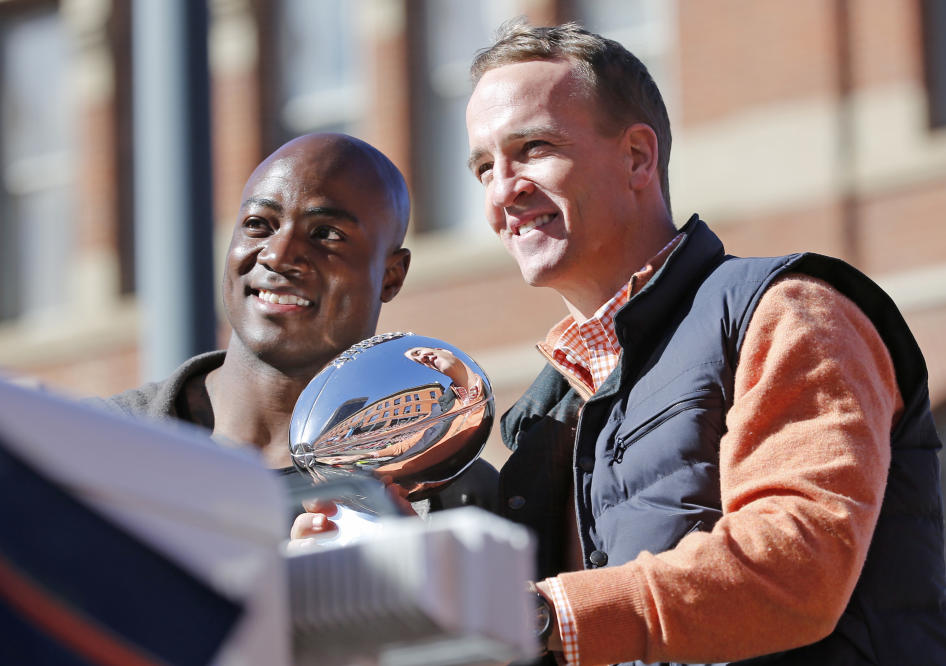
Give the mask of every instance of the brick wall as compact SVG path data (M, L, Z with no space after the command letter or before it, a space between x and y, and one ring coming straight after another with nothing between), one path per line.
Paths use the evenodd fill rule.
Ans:
M811 113L818 130L798 135L826 145L796 146L801 156L821 150L820 164L800 162L784 173L785 155L774 149L765 154L768 161L746 166L759 179L771 168L770 198L756 197L751 207L725 206L744 201L757 192L749 177L726 180L716 202L702 196L692 203L714 224L732 252L749 255L774 254L809 249L850 259L873 276L885 276L909 268L946 264L946 234L940 213L946 206L946 168L939 171L946 137L926 130L905 101L889 124L876 108L889 97L922 95L918 0L900 2L799 0L779 4L749 0L678 0L674 58L678 92L673 110L679 157L674 166L693 181L736 159L725 147L736 145L751 121L757 127L793 118L800 107ZM497 404L501 413L525 388L529 369L539 364L530 348L565 311L559 298L551 291L525 287L513 262L495 260L502 253L496 240L488 262L468 253L464 237L434 246L424 238L412 238L416 265L401 296L382 310L381 330L407 329L446 339L495 365ZM96 333L56 347L56 353L28 352L32 333L0 330L0 366L36 376L54 386L80 393L109 394L137 384L136 319L126 303L108 341ZM258 97L266 91L253 62L230 67L217 63L214 70L213 101L215 214L221 238L228 238L243 184L265 149ZM390 154L411 180L412 146L410 104L411 23L396 31L373 30L371 104L362 127L366 138ZM85 107L81 121L81 246L93 253L115 247L114 174L124 166L114 161L109 124L114 108L106 104ZM935 403L946 401L946 352L941 331L946 329L946 301L906 313L928 360ZM538 21L567 19L570 2L523 2ZM772 180L803 176L815 166L826 174L809 189L780 191ZM686 147L708 136L720 147L708 160ZM891 142L905 152L893 155L881 140L883 132L899 132ZM677 196L688 203L685 183L673 195L680 223L691 211L677 208ZM425 253L442 259L437 270L421 270ZM493 436L487 457L497 461L505 456ZM107 309L82 316L107 320L115 314ZM226 341L227 327L221 322L220 342Z

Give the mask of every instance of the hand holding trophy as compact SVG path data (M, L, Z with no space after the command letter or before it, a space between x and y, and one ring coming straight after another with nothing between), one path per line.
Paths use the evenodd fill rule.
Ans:
M340 546L379 528L378 517L399 512L385 491L381 479L399 496L411 502L426 498L445 487L470 466L482 451L492 424L494 409L492 391L486 374L467 354L441 340L408 333L387 333L370 338L349 348L312 379L295 404L290 427L290 452L295 466L315 482L313 493L320 506L338 507L330 519L339 527L331 542Z

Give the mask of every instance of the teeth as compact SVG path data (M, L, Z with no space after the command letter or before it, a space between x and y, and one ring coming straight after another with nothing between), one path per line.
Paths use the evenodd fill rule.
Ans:
M278 294L265 290L259 290L258 297L262 300L273 304L290 305L307 306L311 305L311 301L289 294Z
M553 215L549 214L546 214L538 216L529 222L521 226L517 230L517 234L521 236L526 235L537 228L543 226L553 218Z

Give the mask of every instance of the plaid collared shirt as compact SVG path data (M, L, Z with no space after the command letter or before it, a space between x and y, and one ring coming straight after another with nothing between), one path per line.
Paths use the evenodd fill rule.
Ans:
M545 342L538 346L575 380L579 381L593 393L601 386L617 365L621 349L616 333L614 319L618 311L646 284L649 279L663 264L670 253L684 236L679 233L653 258L624 285L586 321L578 323L570 314L550 330Z

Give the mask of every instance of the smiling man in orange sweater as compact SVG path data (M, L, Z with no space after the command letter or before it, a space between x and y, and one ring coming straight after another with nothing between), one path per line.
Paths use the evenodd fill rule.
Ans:
M671 218L667 174L670 145L669 120L658 89L643 65L620 45L571 24L545 29L518 22L506 25L494 45L476 55L472 68L474 90L467 109L471 172L484 185L487 220L532 286L552 287L562 296L569 313L538 346L548 364L521 400L502 418L503 439L513 451L500 476L507 517L533 527L539 538L537 602L548 605L553 620L542 638L557 659L576 664L627 662L730 662L761 657L766 664L946 663L946 582L936 434L930 411L925 366L920 351L892 301L867 278L839 260L807 253L773 258L743 259L726 255L719 240L696 215L678 230Z

